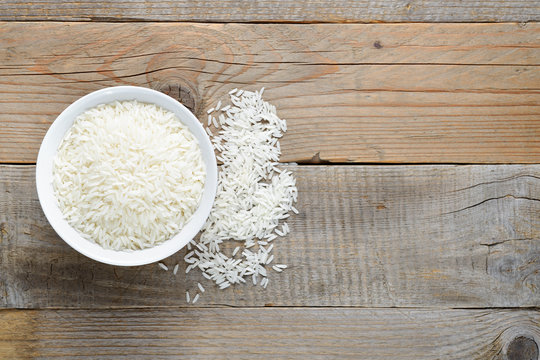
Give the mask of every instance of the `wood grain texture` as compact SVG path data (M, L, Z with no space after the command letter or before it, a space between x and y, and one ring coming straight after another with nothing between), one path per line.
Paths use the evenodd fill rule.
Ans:
M424 166L302 166L290 167L297 176L300 214L289 218L291 234L275 243L275 262L288 264L289 268L279 275L271 271L269 287L265 290L250 284L218 291L197 272L184 273L183 250L163 261L171 267L180 262L181 269L176 277L154 265L124 268L103 265L78 254L57 237L43 215L34 188L34 166L0 166L0 306L6 308L82 307L91 308L158 306L186 306L185 290L194 295L199 281L207 288L197 306L272 306L469 307L513 307L540 306L540 165Z
M0 353L14 354L16 358L36 357L40 358L161 359L177 358L200 359L254 359L266 358L309 359L430 359L506 359L509 343L519 335L540 344L540 312L523 310L444 310L341 308L312 308L208 309L144 309L99 311L77 310L56 310L28 311L6 310L0 311L0 322L7 325L0 329Z
M396 22L523 22L540 20L540 7L537 1L531 0L478 0L470 1L448 0L381 0L377 1L363 0L316 1L310 0L273 0L257 1L225 0L216 1L208 0L124 0L111 2L87 0L77 1L44 0L40 1L4 0L0 5L0 20L14 20L21 21L36 20L89 21L190 21L213 22Z
M0 23L0 104L0 163L34 163L42 137L55 117L73 101L91 91L114 85L141 85L176 94L206 121L206 111L235 87L254 89L266 86L265 97L278 107L279 114L289 122L289 131L282 143L282 161L314 163L335 162L415 163L539 163L540 159L540 24L408 24L350 25L173 24L131 23L127 24L56 23Z

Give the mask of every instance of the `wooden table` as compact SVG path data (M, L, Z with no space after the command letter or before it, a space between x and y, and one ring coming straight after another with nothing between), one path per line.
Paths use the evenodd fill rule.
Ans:
M540 5L537 0L493 1L426 0L250 1L127 0L105 3L88 0L74 2L4 0L0 5L0 325L0 358L161 358L433 359L537 359L540 340L540 24ZM288 121L289 130L282 142L282 161L297 175L300 214L290 220L291 234L275 243L275 257L290 266L281 274L272 274L267 290L247 285L219 291L195 272L174 276L155 265L126 268L106 266L76 253L57 236L44 217L36 196L34 176L36 155L43 136L55 117L72 101L96 89L124 84L152 87L179 99L204 120L207 109L234 87L256 89L266 86L265 96ZM185 292L201 281L208 290L196 305L186 305ZM170 265L181 262L185 250L164 261Z

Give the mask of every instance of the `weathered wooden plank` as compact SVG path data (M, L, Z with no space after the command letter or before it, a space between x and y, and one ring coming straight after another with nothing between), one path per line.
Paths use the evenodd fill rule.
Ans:
M303 0L299 1L287 0L267 0L247 3L239 0L202 1L174 0L127 0L108 2L87 0L83 1L68 2L57 0L28 1L18 0L4 0L0 6L0 20L9 20L26 21L30 20L95 21L188 21L215 22L394 22L523 22L540 20L540 6L533 0L492 1L484 0L469 1L449 0L379 1L359 0L321 1Z
M86 93L107 86L131 84L156 88L179 97L206 120L205 111L235 87L254 89L266 86L265 96L278 107L280 115L289 120L289 133L282 143L282 161L314 162L445 163L539 163L540 159L540 75L538 68L540 56L540 24L457 24L301 25L177 24L1 23L0 31L0 87L0 163L33 163L42 138L51 122L67 105Z
M181 269L177 277L154 264L140 267L122 268L99 264L78 254L58 238L42 214L35 191L33 166L4 166L0 166L0 285L1 307L10 308L74 307L97 308L120 306L185 306L185 290L194 295L199 281L208 289L196 305L205 306L275 306L468 307L517 307L540 306L540 165L430 166L301 166L291 167L297 176L300 214L287 220L292 232L285 239L275 240L275 262L288 264L289 268L280 274L272 272L267 290L248 285L218 291L196 271L184 276L183 250L164 261L171 267L180 262Z
M251 359L255 358L322 359L339 358L368 359L537 359L540 336L540 312L524 310L428 310L406 309L332 308L316 308L200 309L146 309L97 311L79 310L0 310L0 321L7 326L0 327L0 353L18 358L56 358L60 357L113 359L172 358L207 359L220 358Z

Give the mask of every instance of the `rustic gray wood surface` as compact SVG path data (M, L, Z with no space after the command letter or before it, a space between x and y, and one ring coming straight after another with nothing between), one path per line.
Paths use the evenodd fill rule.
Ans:
M182 269L176 276L154 265L125 268L102 265L79 254L62 241L46 221L35 193L34 166L0 166L0 244L3 248L0 269L1 306L7 308L79 307L90 308L157 306L186 306L185 291L196 292L199 280L207 290L195 306L359 306L382 307L523 307L540 306L540 165L466 166L289 166L297 178L300 214L287 219L292 233L275 241L275 262L289 264L282 274L272 273L267 290L251 285L239 286L220 291L197 272L184 275L183 251L163 261L171 268L178 262Z
M469 1L451 0L335 0L270 0L260 1L222 0L218 1L206 0L123 0L111 2L86 0L82 1L42 0L43 1L5 0L0 5L0 20L96 21L187 21L212 22L365 22L523 22L540 20L540 4L534 0L473 0Z
M523 357L507 357L515 343L514 338L531 339L520 346L524 354L539 354L531 340L540 341L540 313L533 310L501 310L493 309L471 310L431 309L311 308L260 308L171 309L94 310L61 310L29 311L7 310L0 312L0 322L9 326L0 327L0 351L6 357L72 358L74 354L83 359L160 359L165 358L214 359L251 359L255 358L320 359L338 358L353 359L407 359L412 360L453 359L457 360L512 359L530 359Z
M277 358L306 359L538 359L540 339L540 90L540 4L537 0L277 1L193 1L123 0L114 2L41 0L35 1L6 0L0 3L0 303L0 358L168 359ZM282 142L282 161L302 163L291 167L298 179L300 214L290 219L291 234L275 243L276 259L290 265L279 277L272 273L266 292L249 284L219 292L195 272L184 275L183 251L165 260L168 265L181 264L177 277L155 265L120 269L90 261L67 246L47 223L36 197L34 179L36 154L43 136L55 117L73 101L91 91L113 85L136 85L154 88L181 100L200 117L233 87L254 89L266 86L265 97L277 106L280 115L288 120L289 130ZM195 292L199 280L207 289L196 305L185 303L185 290Z
M45 132L58 114L77 98L105 86L128 85L148 86L176 95L206 121L206 110L225 98L229 90L236 87L256 89L266 86L265 98L277 106L281 116L289 121L288 134L282 142L283 160L313 163L327 162L426 163L540 163L540 70L540 26L536 24L414 24L368 25L348 24L304 25L274 24L162 24L4 23L0 27L0 42L7 50L0 53L0 112L3 125L0 129L0 162L33 163Z

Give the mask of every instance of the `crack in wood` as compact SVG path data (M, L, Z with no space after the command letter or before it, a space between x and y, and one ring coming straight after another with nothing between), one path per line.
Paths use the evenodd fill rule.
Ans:
M506 182L522 178L530 178L540 180L540 176L537 176L529 174L519 174L521 175L517 175L501 179L492 180L492 181L481 182L473 185L458 189L454 190L452 190L452 192L456 192L473 189L479 186L487 185Z
M518 200L540 201L540 199L533 198L524 196L515 196L511 194L501 196L497 197L492 197L484 200L472 205L465 207L461 209L448 212L442 214L440 215L445 215L452 214L468 210L469 209L479 206L487 202L495 200L499 200L505 198L512 198Z
M511 239L497 240L496 242L490 243L480 243L480 245L491 247L503 244L508 242L519 241L535 241L539 239L527 238L517 238L515 239Z

